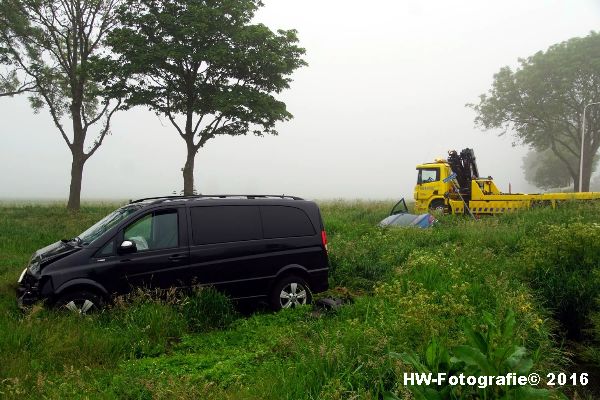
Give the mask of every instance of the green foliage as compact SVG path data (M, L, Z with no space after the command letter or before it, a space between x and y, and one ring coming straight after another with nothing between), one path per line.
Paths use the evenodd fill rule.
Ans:
M584 360L588 361L591 365L596 366L600 366L600 346L597 344L600 344L600 312L594 312L590 315L591 325L590 329L586 332L591 338L591 344L584 346L582 353ZM600 298L596 300L596 304L600 306Z
M590 313L599 309L596 300L600 295L600 261L598 257L600 253L600 224L594 224L576 222L568 225L541 226L525 241L522 260L528 278L547 306L555 313L556 317L572 337L580 337L584 328L589 324Z
M230 300L221 293L212 288L196 288L190 295L185 297L179 307L188 326L189 331L194 332L201 332L216 329L221 329L226 327L234 321L236 317L236 313Z
M466 324L463 330L468 343L448 349L435 338L428 344L423 361L414 352L392 353L390 355L413 367L417 373L430 374L446 373L445 382L436 386L415 385L410 387L416 398L431 400L454 399L497 399L530 399L534 398L545 399L555 398L559 395L546 389L540 389L524 386L491 383L484 378L489 377L508 376L509 372L519 376L528 376L533 366L533 361L524 347L519 345L515 332L515 313L509 310L503 319L498 322L495 316L484 312L482 330L475 330ZM448 384L450 377L459 377L461 374L465 376L473 376L478 378L475 386ZM391 399L397 396L390 394Z
M494 77L494 82L489 93L481 95L479 103L468 105L478 113L474 122L485 129L502 129L502 134L512 130L517 140L541 151L549 149L563 162L562 166L568 170L574 181L578 181L578 169L571 166L568 159L579 157L581 142L581 123L584 106L590 103L600 101L600 95L596 89L600 73L600 34L592 31L587 37L575 38L552 46L545 52L540 51L530 57L519 60L520 66L515 72L508 67L503 67ZM584 189L588 187L591 174L592 160L600 145L600 108L591 106L586 114L587 135L586 148L584 155Z
M42 1L32 0L4 0L0 5L0 50L5 62L11 65L34 82L37 90L30 95L36 100L32 104L45 104L49 107L55 123L61 130L60 117L71 112L70 106L74 104L79 107L75 111L84 113L90 126L96 116L102 117L104 112L98 113L98 106L103 101L99 84L92 75L94 69L95 55L99 53L108 28L115 23L112 11L117 1L97 2L90 0L83 0L82 13L72 13L71 8L76 3L53 0ZM54 18L45 18L50 14Z
M12 68L5 72L0 72L0 97L7 96L12 96L23 93L33 91L36 86L32 82L22 78L16 69ZM10 65L10 61L7 56L3 56L3 50L0 46L0 66L5 63Z
M169 350L173 342L177 340L186 329L188 323L174 305L172 299L159 297L151 293L140 290L133 294L117 300L117 306L96 317L99 323L118 324L119 329L115 334L123 335L128 332L131 336L126 338L127 348L123 351L129 351L128 357L134 358L153 357L164 353Z

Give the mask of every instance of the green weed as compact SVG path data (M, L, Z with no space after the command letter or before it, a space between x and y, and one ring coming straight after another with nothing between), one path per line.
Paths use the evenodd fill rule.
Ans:
M522 260L526 274L534 288L539 294L547 307L552 310L567 331L570 337L580 338L584 329L590 325L590 314L599 310L598 305L595 300L600 296L600 224L576 222L570 224L537 226L533 235L525 240L522 255Z

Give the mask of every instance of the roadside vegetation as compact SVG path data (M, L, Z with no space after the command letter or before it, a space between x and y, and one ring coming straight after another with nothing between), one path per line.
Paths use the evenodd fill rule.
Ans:
M86 205L77 213L70 213L62 206L0 205L0 398L93 398L146 399L164 398L241 399L341 399L418 398L420 389L403 386L403 372L452 368L484 374L492 367L498 372L590 372L590 387L565 387L560 391L570 398L594 398L594 385L598 385L600 356L600 316L597 303L600 296L600 204L567 204L557 210L540 209L474 221L456 216L442 217L433 229L380 229L375 226L389 211L391 202L323 202L321 206L330 244L330 295L346 299L348 304L335 311L315 312L308 306L274 314L261 309L240 313L225 297L208 288L190 294L138 292L117 301L108 312L81 317L36 307L25 314L18 310L14 298L15 281L34 250L61 239L75 236L118 205ZM452 391L455 398L531 398L532 394L514 392L503 388L464 388ZM562 394L555 390L536 393L544 398L558 398ZM431 387L445 398L450 398L448 387ZM481 352L480 365L472 362L474 353ZM517 352L518 358L500 356Z

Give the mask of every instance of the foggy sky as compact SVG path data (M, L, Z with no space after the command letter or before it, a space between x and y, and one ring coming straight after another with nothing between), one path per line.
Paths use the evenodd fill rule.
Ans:
M471 147L475 150L481 176L493 175L502 191L511 183L513 191L537 191L525 182L521 168L525 147L511 147L512 137L497 137L494 132L483 133L473 125L474 112L464 106L491 88L493 76L504 65L516 66L518 57L526 57L553 44L600 29L600 2L592 0L554 1L431 1L267 0L255 19L274 29L296 28L309 65L295 72L291 88L279 95L295 118L278 126L279 137L218 137L209 141L197 156L195 168L196 187L203 193L252 193L291 194L309 198L411 198L416 178L415 164L446 156L447 150ZM82 199L121 199L170 194L184 185L180 171L185 161L185 145L169 122L142 108L114 115L112 133L85 165ZM25 96L0 99L0 198L68 198L71 154L45 109L34 115Z

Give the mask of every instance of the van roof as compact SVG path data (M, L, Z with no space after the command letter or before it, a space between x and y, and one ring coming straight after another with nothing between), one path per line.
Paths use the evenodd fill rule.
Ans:
M274 199L297 200L305 200L297 196L275 195L261 195L239 194L217 194L215 195L200 195L178 196L164 196L143 198L134 200L130 200L129 204L139 203L154 204L169 201L184 201L210 199L250 199L248 200L257 199Z

